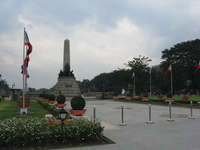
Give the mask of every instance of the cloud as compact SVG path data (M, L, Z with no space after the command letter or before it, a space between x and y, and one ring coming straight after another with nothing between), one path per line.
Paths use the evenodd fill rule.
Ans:
M118 68L125 68L124 63L126 63L134 57L138 57L139 55L153 57L152 53L156 52L158 44L164 40L161 38L156 39L150 35L148 36L145 31L138 27L132 22L127 18L122 18L116 22L115 28L108 28L103 32L99 31L95 28L99 22L91 21L87 21L80 26L80 25L73 28L73 32L70 38L71 43L71 49L72 59L73 63L70 64L75 68L77 77L80 78L85 74L84 78L81 79L87 78L91 79L99 73L105 72L109 72ZM148 43L153 46L146 46L146 43ZM159 63L158 58L154 64Z
M75 76L77 80L90 79L103 72L110 72L118 68L125 68L124 64L136 57L140 55L152 59L151 66L159 64L163 49L169 48L177 43L198 38L200 33L199 21L200 13L200 2L195 0L188 1L176 0L163 1L157 0L137 1L139 0L93 1L88 0L84 1L70 1L60 0L56 2L52 0L46 1L37 0L33 1L17 1L9 0L7 1L2 1L0 7L0 21L1 25L0 36L0 65L2 77L6 79L11 86L14 82L17 88L22 88L22 78L21 71L23 44L23 28L25 27L33 47L33 51L30 56L31 60L29 64L29 73L31 77L28 81L30 87L40 88L43 87L49 88L56 84L59 71L63 68L63 51L64 41L66 38L70 40L71 58L71 67L74 71Z

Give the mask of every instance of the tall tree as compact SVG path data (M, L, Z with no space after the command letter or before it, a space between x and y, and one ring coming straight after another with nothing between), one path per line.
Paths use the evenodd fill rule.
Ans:
M185 89L189 90L188 87L192 88L194 90L200 89L200 84L199 86L200 78L200 71L197 71L194 75L194 71L196 67L200 60L200 40L198 39L194 40L185 42L179 43L175 45L169 49L164 49L166 50L162 51L162 59L166 60L162 62L162 67L167 69L167 68L170 64L172 65L173 77L174 93L175 92ZM189 87L188 84L188 83L191 83Z
M132 72L130 70L124 69L119 69L118 67L118 70L115 70L109 74L108 79L110 82L111 87L112 85L113 91L114 93L118 93L118 94L122 92L122 89L125 89L127 92L128 88L128 85L131 84L131 76Z
M149 66L148 68L149 62L152 60L148 58L150 57L146 57L139 55L139 58L135 58L134 56L132 61L128 61L128 62L129 63L125 64L126 66L131 68L131 71L135 73L135 89L136 87L135 91L138 95L139 94L143 92L149 92L149 78L148 80Z

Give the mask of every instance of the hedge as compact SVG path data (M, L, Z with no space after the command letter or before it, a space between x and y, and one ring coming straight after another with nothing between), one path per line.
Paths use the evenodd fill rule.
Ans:
M78 144L85 143L98 142L102 142L103 131L103 127L101 125L98 121L94 122L84 119L75 120L67 122L61 127L61 125L57 123L53 123L49 125L45 122L45 119L41 119L28 117L29 118L22 118L18 119L16 118L8 119L1 121L0 122L0 149L9 149L7 148L14 149L30 147L33 148L41 146L55 145L64 144L65 146L69 146L74 144L74 143Z
M57 108L53 105L49 105L48 102L44 101L39 99L38 102L39 104L43 106L43 108L48 110L54 117L58 117L58 115L59 109L55 109Z

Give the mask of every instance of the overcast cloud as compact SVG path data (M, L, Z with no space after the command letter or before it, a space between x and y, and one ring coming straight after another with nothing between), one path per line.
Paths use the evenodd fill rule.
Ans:
M21 71L23 47L23 31L25 27L34 50L30 55L31 60L28 68L30 76L28 80L28 86L36 89L44 87L49 88L56 84L59 71L63 68L63 51L64 41L66 38L70 40L71 68L74 72L76 79L80 81L87 79L91 80L97 75L104 72L110 72L119 68L125 68L124 64L136 57L140 55L153 59L149 66L160 64L161 60L161 51L167 49L180 42L197 39L200 35L200 0L168 0L164 1L158 0L58 0L0 0L0 7L0 72L2 79L6 79L10 87L15 83L15 88L22 88L22 78Z

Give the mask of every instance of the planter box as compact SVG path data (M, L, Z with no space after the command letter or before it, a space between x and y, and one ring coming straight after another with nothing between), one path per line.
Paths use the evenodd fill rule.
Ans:
M87 111L86 109L80 110L73 110L71 109L69 110L71 114L72 113L74 116L83 116L81 115L85 114L86 110Z
M55 104L57 102L55 101L49 101L49 104Z
M31 103L24 103L25 108L29 107ZM18 106L22 108L23 108L23 103L17 103Z
M116 99L114 100L118 99L118 96L114 96L113 99Z
M165 102L174 102L173 98L166 98Z
M188 100L190 98L188 97L182 97L183 100Z
M149 101L149 97L143 97L142 101L146 101L145 102Z
M156 98L160 99L163 99L163 96L159 96Z
M56 104L56 107L61 108L65 107L67 104Z
M131 97L130 96L126 96L126 100L131 100Z
M49 102L49 100L48 99L44 99L44 101Z

